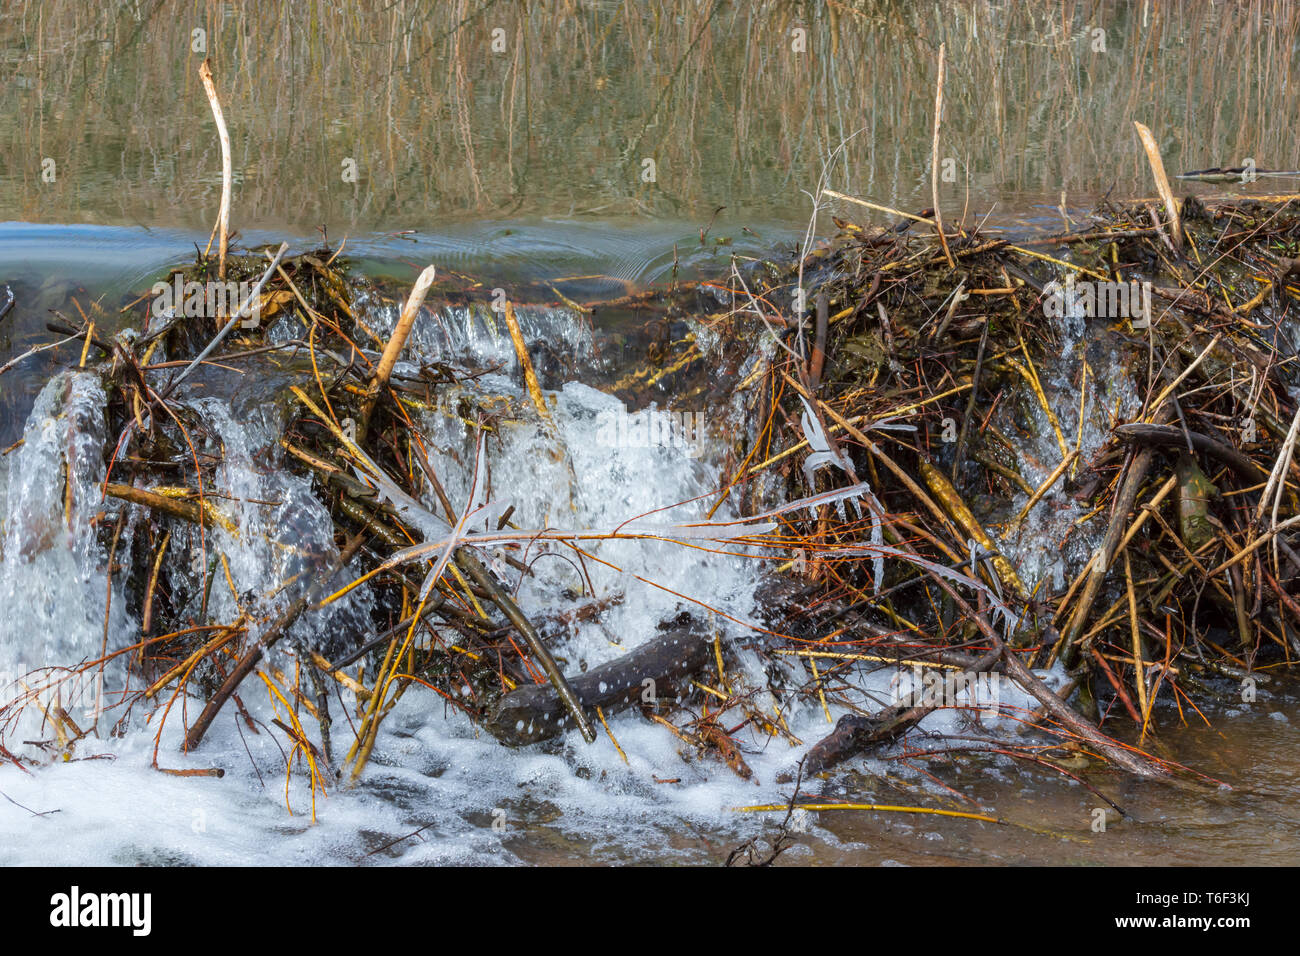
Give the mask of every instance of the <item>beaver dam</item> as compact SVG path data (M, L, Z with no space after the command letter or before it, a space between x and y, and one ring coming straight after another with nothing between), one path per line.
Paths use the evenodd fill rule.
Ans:
M417 800L437 800L438 780L505 780L504 787L456 790L474 853L493 854L503 831L554 819L577 792L633 808L625 825L673 850L659 819L724 811L737 821L715 858L765 863L835 806L959 816L968 828L1024 824L943 781L954 766L1068 780L1117 821L1127 778L1212 791L1220 782L1166 751L1161 731L1267 705L1300 657L1297 319L1300 315L1300 217L1294 197L1183 201L1175 218L1150 202L1105 204L1073 232L1019 242L888 210L886 225L859 225L864 204L842 196L836 236L760 258L737 255L718 273L634 289L591 276L512 284L432 266L411 283L368 275L337 245L208 253L132 296L52 311L44 342L64 366L42 389L19 441L8 449L0 600L28 638L6 646L0 757L36 780L58 761L103 763L86 786L109 788L115 759L163 771L130 786L165 790L176 829L208 833L211 788L261 786L287 827L328 815L340 789L372 788L401 809L362 840L366 852L395 856L436 840L437 829L402 830ZM591 847L611 838L578 807L566 822ZM1086 817L1054 830L1087 835Z

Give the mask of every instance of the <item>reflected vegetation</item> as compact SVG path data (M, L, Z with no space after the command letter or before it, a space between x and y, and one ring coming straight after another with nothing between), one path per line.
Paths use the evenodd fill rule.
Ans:
M1142 195L1152 189L1131 120L1153 127L1172 171L1254 161L1262 168L1295 168L1294 100L1300 8L1282 3L1120 3L688 2L602 3L394 2L383 4L214 4L165 0L96 4L58 0L5 4L0 22L0 218L210 228L219 190L219 151L196 67L210 54L234 140L235 216L237 226L364 231L435 227L450 220L539 216L656 216L707 221L718 205L739 218L802 218L823 166L833 187L902 208L927 204L937 48L946 42L948 60L941 158L954 160L955 182L943 184L945 206L1019 211L1035 203L1083 202L1101 194ZM41 180L45 159L55 161L55 182ZM344 182L344 162L356 161L356 182ZM645 182L646 160L654 160L654 182Z

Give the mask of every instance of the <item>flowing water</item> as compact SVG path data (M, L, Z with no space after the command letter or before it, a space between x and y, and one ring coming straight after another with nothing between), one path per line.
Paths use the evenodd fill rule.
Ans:
M498 281L584 276L563 288L577 299L712 269L801 240L817 182L905 210L929 205L934 45L949 44L948 142L962 174L941 196L946 211L1014 230L1054 229L1113 187L1122 196L1150 191L1130 120L1159 118L1170 167L1203 167L1257 156L1261 167L1295 168L1294 130L1284 92L1297 62L1296 12L1287 5L1245 5L1210 34L1195 9L1104 4L1050 14L985 3L919 9L890 3L837 5L805 20L802 5L566 6L524 18L466 2L448 12L402 1L339 28L314 4L301 19L172 3L89 12L77 4L15 4L0 15L0 137L12 162L1 169L0 279L17 303L0 322L0 366L53 339L46 325L103 302L101 337L117 333L113 307L206 244L219 167L206 104L194 80L193 29L205 29L236 132L236 218L247 244L290 237L303 250L324 222L362 272L409 281L426 262ZM435 695L412 690L386 722L362 782L315 800L297 773L286 783L282 745L224 713L196 754L181 758L176 714L163 727L94 710L125 678L113 667L77 689L101 735L80 742L74 760L25 772L0 768L0 863L718 862L745 840L773 841L782 816L735 809L787 800L793 787L776 782L829 727L821 707L804 704L785 715L801 745L740 733L753 779L687 755L672 734L630 712L611 718L609 734L508 751ZM1287 863L1300 856L1300 701L1281 680L1262 686L1256 703L1210 702L1206 717L1161 711L1159 751L1233 787L1202 792L1136 783L1094 768L1074 769L1128 812L1102 834L1091 829L1100 800L1082 785L1002 756L947 753L970 729L948 712L929 717L905 755L863 761L813 793L828 800L989 812L1006 823L845 810L798 816L783 863ZM107 447L102 386L70 346L29 356L0 376L1 447L0 494L0 680L97 656L139 639L95 526ZM610 358L569 310L521 309L525 335L566 355L566 366L549 371L560 449L524 425L507 426L489 448L494 497L514 505L525 526L604 527L664 506L671 521L700 517L720 481L720 438L733 424L730 408L677 409L672 395L632 412L627 435L674 434L673 412L699 412L704 436L686 442L609 441L601 425L624 406L604 390ZM741 622L754 620L760 563L650 541L605 542L597 566L542 560L521 587L520 603L551 631L566 673L604 663L645 640L696 597ZM214 532L235 587L211 590L214 620L237 615L236 595L259 594L334 548L327 511L306 482L263 464L283 425L267 384L205 371L185 397L225 448L218 484L234 526ZM465 499L474 451L455 415L460 392L523 404L510 343L473 314L449 309L415 331L406 359L501 366L442 394L419 424L450 468L443 477L453 501ZM1085 327L1061 322L1062 357L1044 383L1064 430L1092 449L1104 439L1105 412L1135 399ZM1082 508L1054 493L1004 545L1030 582L1071 576L1091 549L1082 536L1057 546ZM294 641L318 647L363 627L371 596L364 588L296 625ZM595 597L611 604L596 621L567 621L561 613ZM165 775L149 767L156 745L164 768L221 768L225 777ZM255 720L270 721L273 706L259 686L242 697ZM761 660L744 654L735 681L764 688ZM361 303L381 336L396 320L390 308ZM1080 418L1077 384L1085 353L1093 371ZM164 571L181 600L195 569ZM801 60L790 44L802 25L814 54ZM865 679L887 701L892 670ZM721 636L743 636L744 625L715 617ZM1036 486L1051 468L1026 461L1025 476ZM350 158L363 175L344 183L338 169ZM1109 49L1092 51L1095 23L1105 28ZM36 724L17 728L17 740L49 735ZM1029 702L1004 690L1007 715ZM1046 426L1041 461L1056 460ZM489 52L499 24L507 51ZM266 666L293 667L287 650ZM1008 732L1010 715L984 724Z

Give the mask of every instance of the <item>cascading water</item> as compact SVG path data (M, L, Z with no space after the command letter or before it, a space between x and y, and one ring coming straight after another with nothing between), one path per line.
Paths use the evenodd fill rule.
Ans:
M1077 473L1107 441L1113 421L1130 420L1140 405L1139 393L1120 359L1115 341L1105 333L1106 321L1088 316L1078 295L1072 288L1065 293L1063 315L1052 322L1062 354L1047 367L1038 370L1045 399L1052 410L1067 448L1079 452L1071 473ZM1066 481L1058 480L1030 510L1017 532L1007 535L1003 543L1030 589L1040 585L1056 592L1068 585L1067 574L1085 564L1100 540L1105 528L1077 524L1092 509L1071 494ZM1040 488L1063 458L1056 429L1029 389L1024 394L1030 425L1018 463L1022 475L1032 488ZM1005 431L1014 431L1013 412L1005 409L998 418ZM1011 500L1016 514L1031 496L1021 493ZM1062 547L1044 548L1044 541L1063 543Z
M718 847L690 836L693 828L730 841L762 831L762 819L732 811L763 797L844 711L773 695L768 686L773 667L802 680L787 663L739 649L727 681L764 713L781 715L790 736L774 738L752 727L736 732L752 776L745 780L719 761L700 758L664 728L629 712L609 718L609 731L588 747L575 730L553 743L508 751L433 693L412 690L383 725L365 776L353 790L327 781L328 799L315 801L316 826L308 826L313 800L300 766L285 780L285 755L268 727L281 711L265 683L251 678L193 755L180 757L180 709L194 706L178 697L164 728L136 713L117 725L122 736L89 736L78 742L75 760L30 774L6 774L2 790L25 808L61 811L35 824L58 834L63 860L222 862L365 861L368 854L414 861L505 862L529 858L540 837L608 859L659 859L717 854ZM398 376L437 362L487 370L440 389L417 423L453 506L467 502L476 449L463 409L493 409L487 452L491 500L512 507L521 527L612 528L635 519L678 523L708 517L721 483L728 409L626 409L622 401L581 381L599 365L586 328L567 310L519 310L528 344L557 343L572 368L551 368L553 436L540 424L518 379L514 349L490 312L448 309L419 325ZM94 659L105 641L103 617L107 558L93 528L104 474L103 392L90 372L51 380L29 419L24 446L12 455L0 587L26 610L2 624L4 664L16 673L54 661ZM337 558L328 512L307 482L280 468L281 413L255 394L189 399L198 453L222 458L207 499L218 517L199 549L196 528L173 548L207 554L207 564L169 563L162 577L172 600L216 620L234 620L265 594L275 595L249 619L272 619L311 575ZM558 548L525 551L528 576L488 554L494 569L542 628L567 674L609 662L653 637L659 624L689 611L723 641L751 637L762 561L743 547L706 550L660 540L612 540L591 544L589 559ZM304 615L262 666L290 674L300 655L366 631L372 596L364 584L343 600ZM887 667L854 680L882 705L912 690L914 675ZM140 624L115 592L106 645L111 652L139 639ZM50 851L30 840L0 839L0 862L19 862ZM968 730L967 718L942 710L927 718L922 729L938 733ZM0 804L0 832L21 833L34 824L24 810ZM396 310L375 303L364 315L379 337L390 330ZM151 769L156 747L159 767L222 770L226 776L175 778ZM1010 711L1032 705L1017 689L1003 685L997 703ZM47 482L70 457L71 495ZM603 610L590 620L567 612L588 600ZM33 619L48 630L44 645L26 622ZM695 691L690 706L699 711L710 699ZM735 517L727 500L711 518ZM336 709L336 726L353 718Z
M18 687L14 682L36 669L99 657L104 642L118 639L127 626L121 590L115 587L106 619L108 596L104 577L97 573L107 558L95 532L100 510L100 486L104 477L104 407L107 399L95 373L64 372L50 379L39 395L24 430L22 444L11 453L7 462L0 590L0 681L10 693ZM76 712L76 720L93 722L97 680L78 680L63 684L59 693L43 701ZM41 736L37 711L28 710L12 734Z

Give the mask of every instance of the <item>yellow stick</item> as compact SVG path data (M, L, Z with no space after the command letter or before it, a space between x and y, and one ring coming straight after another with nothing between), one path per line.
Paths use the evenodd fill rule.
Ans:
M925 660L843 652L825 651L816 651L800 649L774 649L773 653L783 655L816 658L829 658L841 660L861 660L877 662L904 664L918 664L928 668L941 669L964 670L956 665Z
M629 763L628 758L610 729L601 708L597 705L596 710L597 715L609 738L625 764Z
M948 479L928 461L922 460L920 466L922 476L932 492L944 505L955 521L985 550L996 552L997 548L991 538L975 518ZM1000 579L1022 600L1028 598L1028 591L1009 561L999 553L994 555L992 561Z
M848 810L927 814L970 819L1000 824L1005 821L986 815L930 808L867 804L815 803L794 805L794 809L809 811ZM786 804L769 804L732 808L738 812L785 812L791 808Z
M1009 244L1005 248L1009 250L1065 268L1077 273L1089 276L1099 280L1105 280L1109 277L1104 273L1086 268L1076 264L1019 246Z
M333 678L339 683L353 692L359 700L366 701L371 697L371 691L345 672L340 670L335 670L329 662L317 652L313 651L311 655L313 661L322 672Z
M95 325L93 320L89 322L83 346L81 353L78 367L84 369L86 360L92 337L94 333Z
M1042 385L1023 338L1019 336L1019 346L1024 357L1031 377L1031 384L1039 401L1054 430L1062 455L1066 456L1068 452L1068 447L1058 420L1047 401Z
M1135 670L1135 680L1139 701L1139 709L1142 716L1143 734L1147 725L1150 708L1147 698L1145 683L1139 626L1131 566L1128 550L1124 548L1124 559L1127 595L1130 617L1133 658Z
M1169 384L1149 406L1146 421L1154 421L1154 416L1162 404L1175 389L1191 374L1218 343L1222 337L1222 332L1218 332L1202 351L1174 381Z
M523 370L527 389L541 419L550 429L554 430L554 424L539 384L511 303L507 301L505 305L505 317L518 359Z
M1033 494L1022 509L1012 520L1009 527L1013 530L1019 527L1033 507L1057 481L1078 455L1077 449L1069 453L1051 474L1048 478Z
M829 725L834 723L829 710L815 657L810 657L809 662L814 679L817 684L820 702L823 709L826 720Z

